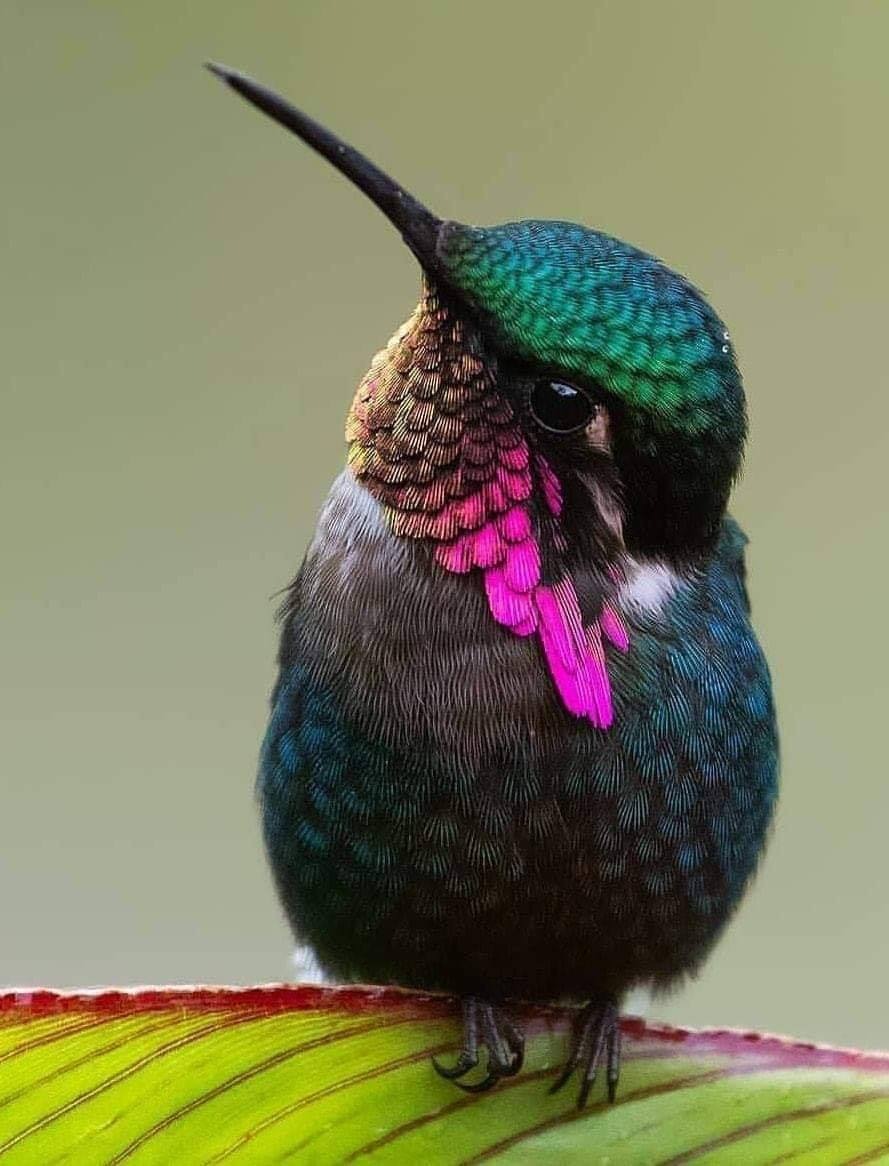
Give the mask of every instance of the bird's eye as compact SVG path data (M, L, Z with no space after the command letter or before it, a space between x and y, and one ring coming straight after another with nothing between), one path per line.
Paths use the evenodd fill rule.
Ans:
M585 391L568 383L557 381L542 380L536 383L531 390L529 401L530 412L538 424L545 429L557 433L570 433L586 426L596 413L597 405Z

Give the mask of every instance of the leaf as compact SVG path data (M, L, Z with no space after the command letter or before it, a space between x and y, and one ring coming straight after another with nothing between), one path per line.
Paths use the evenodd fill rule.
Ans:
M570 1011L549 1007L523 1010L528 1046L524 1072L485 1095L465 1095L432 1073L430 1055L454 1052L460 1039L453 1000L389 989L273 987L252 989L175 989L95 994L11 993L0 997L0 1163L52 1164L272 1162L457 1164L481 1162L604 1163L763 1163L770 1162L863 1163L889 1159L889 1056L841 1051L737 1032L691 1032L624 1020L624 1063L617 1105L610 1106L595 1092L586 1111L576 1110L573 1092L549 1096L546 1090L564 1055Z

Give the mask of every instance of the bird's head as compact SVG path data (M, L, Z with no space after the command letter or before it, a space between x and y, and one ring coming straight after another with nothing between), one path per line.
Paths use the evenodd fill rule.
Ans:
M506 386L532 439L550 454L556 466L585 468L604 442L613 458L619 484L625 542L635 551L687 562L708 549L716 535L741 458L746 429L743 388L726 327L697 289L654 257L603 233L567 222L527 221L486 228L443 225L437 252L448 283L467 304L504 362Z
M394 536L426 541L439 569L481 576L493 618L518 636L537 636L565 708L602 729L613 719L606 653L629 647L617 596L631 557L657 557L681 569L705 558L716 538L741 458L746 430L743 390L728 333L701 293L657 259L608 235L568 222L527 221L480 229L438 219L370 162L271 91L238 73L211 66L233 88L311 145L368 195L396 226L424 269L423 294L415 313L375 358L356 395L347 426L352 471L386 510Z

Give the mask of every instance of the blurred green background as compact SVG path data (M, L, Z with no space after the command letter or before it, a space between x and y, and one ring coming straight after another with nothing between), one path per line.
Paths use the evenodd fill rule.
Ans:
M206 56L238 66L277 86L365 150L444 216L485 223L529 216L589 222L660 254L706 290L731 329L748 383L753 439L734 509L751 534L750 575L758 625L774 669L784 739L784 795L769 856L741 913L698 981L652 1010L680 1022L755 1026L838 1042L889 1045L885 990L889 937L886 886L886 457L887 81L888 5L873 3L378 3L5 1L3 6L2 473L2 800L0 804L0 982L55 984L274 980L288 977L290 944L262 857L251 790L275 648L272 595L294 573L328 484L343 462L342 417L370 357L414 306L416 266L382 217L326 165L202 72Z

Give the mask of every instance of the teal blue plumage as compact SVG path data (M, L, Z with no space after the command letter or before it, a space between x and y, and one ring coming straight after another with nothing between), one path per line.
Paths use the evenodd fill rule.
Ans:
M351 701L350 685L327 670L308 645L300 619L292 615L262 757L260 783L266 843L296 930L335 975L502 996L588 995L591 988L624 990L636 982L668 984L697 966L721 931L754 871L776 796L777 748L768 669L749 624L743 578L743 535L728 519L711 563L673 596L658 615L630 618L633 650L614 662L615 726L606 734L589 734L563 711L549 707L552 696L542 682L540 714L526 727L503 720L504 748L491 751L473 774L449 763L445 742L392 743L389 731ZM559 718L541 766L536 724L552 716ZM411 605L400 601L402 619L412 619Z

